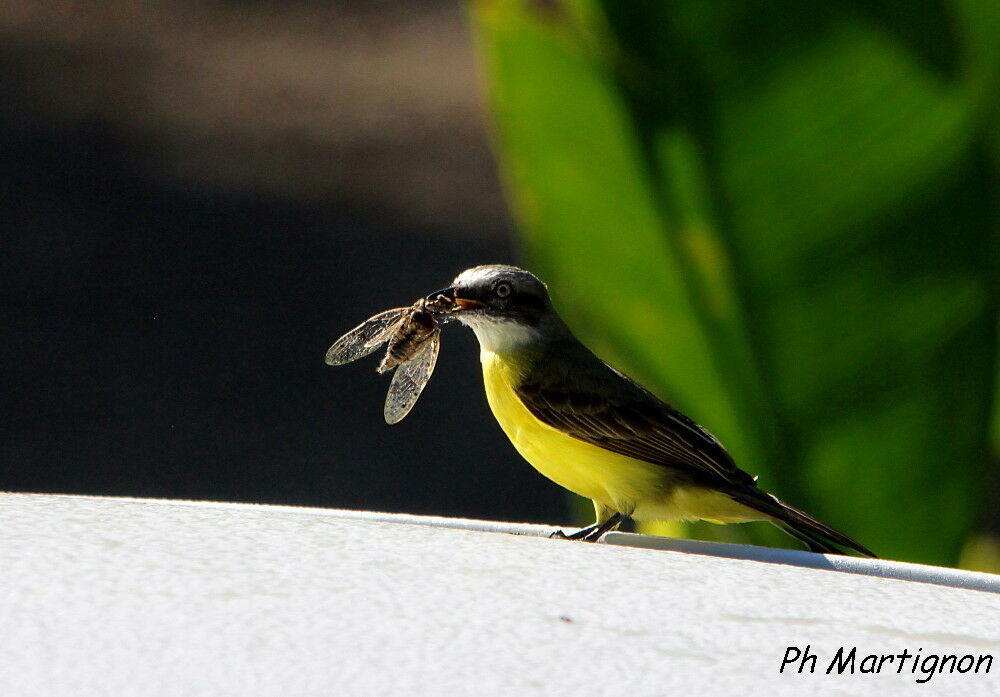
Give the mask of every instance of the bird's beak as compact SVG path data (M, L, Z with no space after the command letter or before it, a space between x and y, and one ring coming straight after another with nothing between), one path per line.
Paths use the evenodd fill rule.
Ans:
M455 297L455 287L447 287L434 292L426 296L425 300L429 302L437 301L442 296L451 301L453 301Z
M486 305L479 301L466 298L458 297L456 287L448 287L430 294L425 299L430 302L439 300L443 296L454 304L454 311L468 310L483 307Z

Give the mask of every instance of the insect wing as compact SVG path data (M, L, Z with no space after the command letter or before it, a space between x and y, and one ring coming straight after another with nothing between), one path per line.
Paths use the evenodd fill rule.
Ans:
M430 378L435 366L440 346L439 331L435 330L421 345L411 359L398 366L391 380L386 399L384 410L385 421L389 424L394 424L400 421L410 412Z
M361 358L373 352L390 338L395 331L399 320L410 308L396 308L375 315L342 336L326 352L325 362L329 365L341 365Z

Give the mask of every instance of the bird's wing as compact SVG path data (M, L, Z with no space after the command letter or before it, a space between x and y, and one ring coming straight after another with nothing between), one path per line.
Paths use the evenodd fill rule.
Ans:
M624 375L604 363L576 341L554 344L527 372L515 387L516 393L528 410L541 421L575 438L623 455L655 464L690 470L712 481L755 486L753 477L738 468L718 440L697 424Z

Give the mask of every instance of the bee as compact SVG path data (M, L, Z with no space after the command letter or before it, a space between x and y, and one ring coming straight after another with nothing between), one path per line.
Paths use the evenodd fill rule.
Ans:
M381 374L395 369L387 394L384 409L385 421L390 424L398 423L410 412L433 373L440 347L440 329L434 314L446 312L450 309L448 298L441 297L431 301L421 298L411 306L391 309L373 316L338 339L326 352L325 362L329 365L340 365L357 360L372 353L387 342L387 351L376 370Z

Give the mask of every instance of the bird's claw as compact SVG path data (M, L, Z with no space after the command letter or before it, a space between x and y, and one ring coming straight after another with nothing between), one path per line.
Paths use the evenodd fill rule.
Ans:
M596 542L602 536L604 531L595 529L595 526L588 526L568 535L561 530L557 530L549 534L549 539L556 539L573 540L587 542Z

